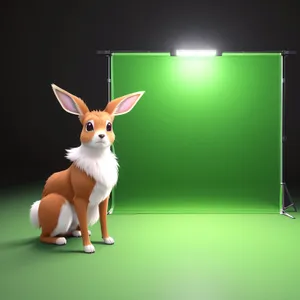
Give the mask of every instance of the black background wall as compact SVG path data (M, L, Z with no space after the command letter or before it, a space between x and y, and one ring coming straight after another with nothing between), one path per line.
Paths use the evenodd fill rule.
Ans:
M162 1L158 2L92 1L13 1L2 4L1 13L2 32L1 43L2 60L1 135L1 186L46 179L51 173L68 166L68 162L64 157L66 148L79 145L80 124L77 118L66 114L59 106L49 84L54 83L84 99L91 108L103 108L106 104L106 58L95 55L97 49L169 50L173 48L216 48L224 51L275 50L299 50L300 24L296 2L230 1ZM299 184L300 122L299 116L300 100L298 95L299 79L298 72L300 65L299 55L287 58L286 134L288 138L286 144L286 172L288 185L295 187Z

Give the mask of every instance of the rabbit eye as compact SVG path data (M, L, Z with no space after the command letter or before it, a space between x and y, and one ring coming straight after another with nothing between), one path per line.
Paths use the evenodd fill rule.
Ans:
M86 125L86 131L88 131L89 132L94 130L94 126L93 126L92 122L87 122Z
M111 131L112 129L112 125L109 121L106 126L106 131Z

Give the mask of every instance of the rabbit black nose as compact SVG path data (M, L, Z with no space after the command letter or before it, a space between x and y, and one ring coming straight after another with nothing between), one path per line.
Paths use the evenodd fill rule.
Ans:
M105 136L106 135L102 134L97 135L102 139L105 137Z

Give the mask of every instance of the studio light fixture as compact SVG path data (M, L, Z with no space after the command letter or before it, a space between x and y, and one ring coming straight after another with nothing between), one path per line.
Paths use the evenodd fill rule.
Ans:
M216 56L217 54L217 50L176 50L175 53L176 56Z

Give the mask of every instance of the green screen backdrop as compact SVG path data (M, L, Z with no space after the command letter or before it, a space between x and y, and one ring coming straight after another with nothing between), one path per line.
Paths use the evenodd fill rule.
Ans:
M115 98L133 92L142 90L146 93L130 113L115 118L114 129L116 134L115 151L120 163L120 175L118 184L114 191L115 212L120 213L278 213L280 208L281 189L282 91L282 59L281 54L225 53L221 56L200 58L196 57L178 57L165 53L114 53L111 59L111 97Z

